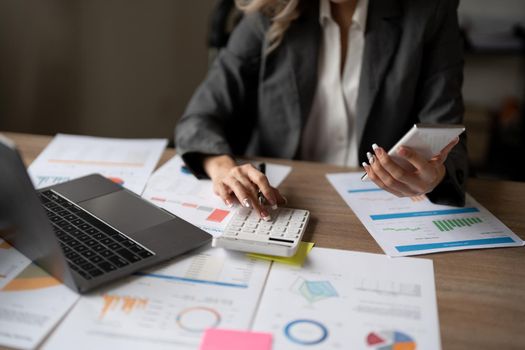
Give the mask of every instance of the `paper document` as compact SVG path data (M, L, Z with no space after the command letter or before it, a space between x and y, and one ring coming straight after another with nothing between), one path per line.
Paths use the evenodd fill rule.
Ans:
M23 349L33 349L39 344L77 300L79 296L40 268L4 241L0 240L0 346L4 346Z
M383 255L319 248L313 248L303 268L280 264L273 264L254 323L253 331L272 332L274 336L273 350L316 349L376 349L416 349L435 350L441 348L439 327L432 260L409 258L392 259Z
M247 256L253 258L267 260L279 263L301 266L303 265L306 259L308 254L313 247L315 243L301 241L297 250L294 256L290 257L285 257L254 253L248 253Z
M73 349L77 350L108 349L197 349L205 330L209 328L221 328L241 330L249 330L270 266L269 262L247 258L244 254L217 249L206 249L194 254L185 256L155 269L137 274L120 283L105 288L82 298L62 324L46 343L44 349Z
M521 246L524 242L499 220L469 195L467 194L465 206L461 208L450 206L432 204L425 196L410 198L399 198L381 189L371 182L362 182L358 173L327 174L329 181L358 217L387 255L394 256L402 256L433 253L445 251L501 247Z
M148 179L155 167L167 144L167 139L118 139L58 134L29 167L28 172L36 188L41 188L94 173L102 174L115 182L140 195Z
M175 156L154 173L150 179L143 194L144 198L215 236L220 235L224 230L232 215L233 208L228 208L223 202L213 191L212 180L197 180L185 166L180 156ZM292 167L273 164L266 164L266 174L271 185L276 187L284 180L291 170Z

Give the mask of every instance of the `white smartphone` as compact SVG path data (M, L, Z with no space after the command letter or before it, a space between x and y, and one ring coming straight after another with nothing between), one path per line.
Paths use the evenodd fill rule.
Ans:
M397 154L398 150L401 146L405 146L409 147L421 155L428 160L437 155L456 137L465 131L465 126L456 124L416 124L389 150L388 154L394 161L406 170L414 169L412 165L405 159ZM368 179L366 172L360 179L364 181Z

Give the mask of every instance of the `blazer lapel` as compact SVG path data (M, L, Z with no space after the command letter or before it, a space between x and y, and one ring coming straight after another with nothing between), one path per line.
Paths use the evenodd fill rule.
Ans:
M397 48L400 35L400 27L396 19L401 15L401 10L396 0L370 0L368 12L367 27L365 34L365 46L363 57L362 69L358 94L356 126L358 146L361 142L363 133L375 99L383 81L390 62Z

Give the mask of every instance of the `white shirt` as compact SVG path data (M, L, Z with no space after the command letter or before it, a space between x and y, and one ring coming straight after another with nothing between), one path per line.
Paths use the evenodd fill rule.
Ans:
M347 51L343 72L341 76L341 42L339 25L332 18L330 6L330 0L320 0L320 21L323 33L320 48L318 66L318 80L311 111L302 135L300 154L302 159L348 166L358 166L358 149L355 126L357 98L365 40L364 36L368 9L368 0L358 0L356 8L352 18L352 23L349 29Z

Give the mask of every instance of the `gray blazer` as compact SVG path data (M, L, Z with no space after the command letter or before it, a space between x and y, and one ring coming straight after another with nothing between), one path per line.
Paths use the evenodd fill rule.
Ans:
M269 19L261 14L246 15L233 32L226 48L222 50L212 66L205 80L196 91L176 128L175 137L178 152L196 176L203 177L202 156L220 154L238 155L242 154L293 159L297 159L302 132L309 114L316 86L318 53L321 35L318 0L305 0L301 17L292 23L279 47L268 55L264 54L267 45L265 33L270 24ZM366 153L374 142L388 150L414 123L461 123L464 111L461 91L463 62L462 45L457 18L457 0L370 0L369 7L362 70L357 103L357 132L360 162L366 161ZM468 164L466 148L466 138L462 135L460 143L450 154L446 162L447 175L444 180L429 196L432 201L444 204L463 205Z

